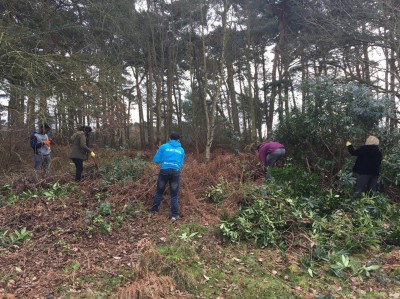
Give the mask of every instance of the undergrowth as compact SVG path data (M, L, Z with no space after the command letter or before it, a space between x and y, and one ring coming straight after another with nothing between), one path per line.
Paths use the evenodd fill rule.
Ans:
M63 198L67 196L76 189L76 186L69 184L62 184L57 181L50 185L46 188L38 188L27 190L23 192L18 194L14 193L10 184L6 184L1 187L1 193L4 194L4 200L0 201L0 207L5 205L14 204L21 200L34 199L43 198L48 201L54 201Z
M236 166L238 161L226 156L210 165L188 164L182 183L183 199L181 203L184 208L193 207L207 213L213 210L223 213L227 209L218 226L185 213L181 220L173 224L163 217L153 218L145 212L149 197L136 195L152 194L155 178L142 175L148 162L139 154L132 158L118 156L105 160L100 167L101 181L87 181L87 185L53 183L46 189L35 189L12 195L11 185L2 185L1 195L8 200L1 203L4 210L23 204L21 200L40 200L41 204L61 213L72 210L70 203L79 208L74 210L75 222L71 221L71 227L58 227L47 233L49 240L57 240L52 245L65 263L60 271L69 281L64 280L56 294L62 296L73 290L96 289L96 295L105 297L121 290L119 298L132 298L136 295L142 298L161 298L181 294L203 298L294 298L302 297L327 298L334 296L360 295L348 283L356 278L358 282L372 278L398 283L398 270L387 273L380 271L382 260L373 253L382 253L388 244L400 244L400 216L398 210L381 194L356 200L351 197L352 177L345 171L339 174L339 184L327 189L321 188L320 177L293 166L271 169L269 180L256 181L257 175L251 163L242 168ZM11 253L17 249L37 245L41 231L30 224L31 217L22 218L25 224L17 226L16 216L0 234L0 252ZM83 257L78 254L89 237L93 242L110 240L121 244L114 253L109 253L113 263L103 259L107 271L90 272L85 268L91 255ZM20 267L11 266L0 280L3 289L13 274L19 275ZM371 292L371 297L384 297L378 291L381 284ZM120 233L128 234L132 244L124 243L129 238L122 240ZM193 191L193 200L185 202L189 193ZM209 199L206 203L198 200L196 196ZM231 165L229 171L220 166Z
M370 276L370 272L379 268L377 265L370 265L361 261L354 261L351 255L383 246L387 243L399 245L400 214L396 206L389 203L386 197L380 194L371 197L365 196L358 200L352 198L337 190L322 190L318 188L316 175L310 175L301 170L294 167L280 169L276 168L270 173L272 177L260 186L247 187L247 192L251 194L252 200L247 200L241 207L236 215L222 217L220 225L220 229L224 237L235 243L242 241L250 241L261 247L273 247L285 250L292 248L306 248L308 252L308 261L302 264L308 269L309 276L313 276L317 272L316 268L326 263L330 264L332 273L340 277L348 275L356 275L361 279Z
M107 163L100 166L100 171L103 176L103 181L110 183L122 180L128 180L126 179L136 180L142 175L144 167L145 167L147 162L143 160L143 154L139 152L134 158L123 156L114 156L107 161Z

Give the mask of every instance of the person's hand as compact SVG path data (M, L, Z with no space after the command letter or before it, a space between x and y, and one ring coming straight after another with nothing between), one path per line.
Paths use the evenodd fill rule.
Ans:
M46 140L44 141L43 142L44 145L50 146L51 143L50 140Z
M352 143L349 141L346 142L346 147L350 146Z
M95 158L95 156L96 156L94 152L93 151L90 153L91 157Z

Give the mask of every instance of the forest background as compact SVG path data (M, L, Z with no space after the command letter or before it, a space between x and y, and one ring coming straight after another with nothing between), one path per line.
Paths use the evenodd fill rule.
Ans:
M205 160L209 161L211 147L218 144L235 148L271 137L275 129L286 130L278 137L290 149L297 146L307 157L338 159L337 151L346 138L361 142L372 132L382 138L383 147L387 151L396 144L398 120L399 76L398 3L393 1L124 1L1 1L0 69L2 97L9 101L2 107L1 134L4 146L1 150L1 159L11 162L19 159L17 153L27 144L26 139L40 121L52 124L54 141L65 144L78 125L92 125L96 130L95 142L99 147L153 148L165 141L171 131L181 131L185 145L205 154ZM133 113L137 122L133 125Z
M161 1L107 0L0 0L0 135L1 141L0 236L1 292L25 296L58 296L95 289L103 295L115 292L118 286L127 286L126 299L132 291L144 294L158 288L159 296L180 291L183 297L211 298L221 293L228 298L300 297L331 296L344 298L385 297L398 298L400 251L399 191L400 165L399 136L400 4L398 0L298 0L203 0ZM150 160L159 145L166 141L171 131L180 132L187 157L183 171L181 192L182 226L171 227L162 219L153 227L145 209L151 204L157 170ZM384 156L378 196L352 201L354 181L351 170L354 161L346 151L345 142L350 139L357 148L371 134L378 136ZM100 168L87 169L89 180L78 187L72 183L73 171L68 162L69 138L80 124L94 127L90 141L100 161ZM53 153L52 176L47 182L31 183L32 150L29 146L29 136L38 125L45 122L52 126ZM287 152L283 167L275 170L275 181L265 182L252 149L264 139L275 139L285 144ZM133 252L137 249L147 253L140 257ZM279 283L265 285L265 278Z

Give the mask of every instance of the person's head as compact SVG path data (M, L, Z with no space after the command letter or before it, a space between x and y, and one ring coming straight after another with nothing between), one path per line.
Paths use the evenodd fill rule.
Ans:
M46 123L42 123L40 124L39 125L39 129L40 133L45 134L46 134L51 130L50 126Z
M376 137L371 135L371 136L368 137L365 142L365 145L379 145L379 139Z
M92 128L89 126L80 126L78 130L81 131L86 132L84 133L89 134L91 131L92 133Z
M180 140L180 135L177 133L173 133L170 135L170 139L173 140Z

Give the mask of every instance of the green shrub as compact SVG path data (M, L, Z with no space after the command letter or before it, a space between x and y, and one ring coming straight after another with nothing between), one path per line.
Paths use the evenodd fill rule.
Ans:
M272 246L279 247L284 246L283 238L292 220L292 216L290 211L291 203L291 199L283 199L275 198L267 200L263 198L258 198L242 208L237 215L230 219L222 220L220 226L223 235L229 238L233 243L242 240L249 240L253 241L262 247Z
M280 167L273 167L269 169L269 173L275 182L274 183L279 185L283 185L287 192L289 196L295 197L300 196L308 196L312 194L316 194L320 189L318 182L318 176L313 173L309 173L298 167L293 166L278 168Z
M103 175L103 179L109 182L113 182L128 179L137 180L143 173L146 163L143 159L143 155L139 154L135 158L125 157L116 157L111 159L105 164L100 167L100 171Z
M383 160L382 163L382 170L381 177L383 184L388 185L392 185L399 186L400 182L400 152L398 148L394 148L392 152L385 155Z
M381 195L371 197L365 196L358 200L336 193L331 190L326 191L320 190L314 195L307 197L298 195L309 190L301 176L297 174L296 179L292 179L291 184L280 185L276 182L283 178L288 179L287 172L277 171L277 179L262 186L254 186L251 192L253 200L247 201L236 215L221 219L220 228L223 235L233 242L238 242L244 240L255 242L262 247L270 246L284 248L290 236L302 234L307 236L310 241L323 251L327 252L331 250L345 250L352 253L382 244L387 239L398 240L399 232L399 213L393 205L389 204L386 198ZM296 190L304 190L295 196L293 185L298 186ZM246 191L250 192L248 185ZM282 173L286 175L278 176Z
M218 178L218 182L215 186L211 186L209 187L207 192L206 193L206 197L208 198L214 203L218 204L224 201L227 197L227 190L228 182L222 177Z

